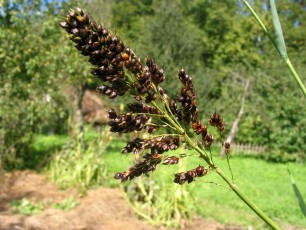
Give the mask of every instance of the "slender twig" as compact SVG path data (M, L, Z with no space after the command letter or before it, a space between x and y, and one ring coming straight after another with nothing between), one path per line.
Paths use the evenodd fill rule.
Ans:
M230 164L230 160L229 162L230 158L230 154L227 153L226 155L227 159L227 163L229 168L229 170L231 174L232 179L232 183L235 184L234 181L234 177Z
M222 187L229 189L231 189L229 186L217 183L216 182L203 180L203 183L207 183Z
M287 66L291 72L294 77L296 81L300 87L305 97L306 97L306 89L304 85L299 77L299 76L296 71L291 62L289 58L285 61L287 65Z

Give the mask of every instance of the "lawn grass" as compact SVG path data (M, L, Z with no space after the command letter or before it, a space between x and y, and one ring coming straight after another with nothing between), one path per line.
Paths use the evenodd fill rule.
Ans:
M27 154L27 158L25 159L24 168L32 169L38 171L42 171L51 158L51 155L55 152L61 149L61 148L69 139L69 137L64 135L35 135L29 153Z
M230 162L234 175L235 182L245 194L249 196L258 206L280 225L291 224L301 228L306 228L305 218L300 210L292 188L287 169L289 167L304 198L306 197L306 185L305 181L306 169L305 164L290 163L286 164L267 162L263 160L239 156L233 156ZM194 199L196 204L193 209L200 215L208 219L213 219L228 225L240 225L246 227L251 226L255 229L266 229L268 228L259 217L234 194L230 189L219 185L226 185L217 174L211 172L206 176L197 180L191 184L185 184L190 194ZM130 156L122 155L120 151L124 144L121 140L114 140L104 155L104 159L108 166L109 182L109 186L113 187L117 187L120 183L112 178L115 172L121 172L126 170L132 162L132 153ZM173 183L174 173L178 172L178 165L174 166L166 166L160 165L154 174L157 181L169 183ZM183 158L180 163L185 165L186 170L192 169L198 166L200 161L195 155L187 158ZM225 159L218 156L219 151L216 151L214 159L216 164L230 177L227 164ZM177 152L186 150L179 149ZM134 183L132 181L125 183ZM215 184L209 183L213 181Z

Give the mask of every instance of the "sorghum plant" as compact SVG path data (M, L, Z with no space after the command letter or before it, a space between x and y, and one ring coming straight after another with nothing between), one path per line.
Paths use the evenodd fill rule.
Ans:
M211 172L215 172L220 175L234 192L268 224L275 229L279 229L275 223L270 219L244 195L232 181L227 178L214 162L209 150L215 138L208 130L208 125L216 127L220 135L224 129L224 125L221 115L216 112L210 116L206 123L199 119L199 110L197 106L197 99L192 77L187 74L183 68L179 68L177 76L182 86L177 98L170 98L160 84L165 80L165 73L163 69L159 68L152 58L148 57L144 62L130 48L126 46L120 38L101 25L92 20L82 9L78 8L74 10L70 10L64 21L59 24L67 32L81 54L89 57L89 62L93 65L92 74L102 81L103 85L97 88L98 92L112 99L120 96L131 97L135 101L127 105L127 111L123 114L119 114L113 109L109 111L109 124L111 132L118 133L127 133L143 130L150 134L148 139L136 138L128 142L122 150L122 154L134 153L142 156L136 164L125 171L116 173L114 178L124 182L156 170L159 165L170 165L179 163L179 156L169 156L166 152L177 149L183 143L196 152L205 164L196 167L185 172L179 172L174 175L173 182L179 184L190 183ZM230 154L230 143L223 143L226 154Z

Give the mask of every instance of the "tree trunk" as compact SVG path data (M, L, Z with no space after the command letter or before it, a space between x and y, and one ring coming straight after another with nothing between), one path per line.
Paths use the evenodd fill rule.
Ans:
M230 143L230 145L233 141L238 131L239 123L244 112L244 109L245 99L249 85L249 80L246 80L244 83L244 91L241 100L241 104L239 112L235 120L227 137L225 142ZM224 152L222 148L220 155L223 156L224 154Z

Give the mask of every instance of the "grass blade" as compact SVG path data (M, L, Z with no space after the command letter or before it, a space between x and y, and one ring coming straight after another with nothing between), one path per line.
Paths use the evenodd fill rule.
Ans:
M306 217L306 205L304 200L300 192L290 171L288 167L288 171L291 181L294 192L299 204L301 210L305 217Z
M276 39L276 45L280 54L285 61L288 57L285 44L285 40L284 39L282 30L278 15L276 7L275 2L274 0L270 0L271 9L272 17L273 22L275 31Z

